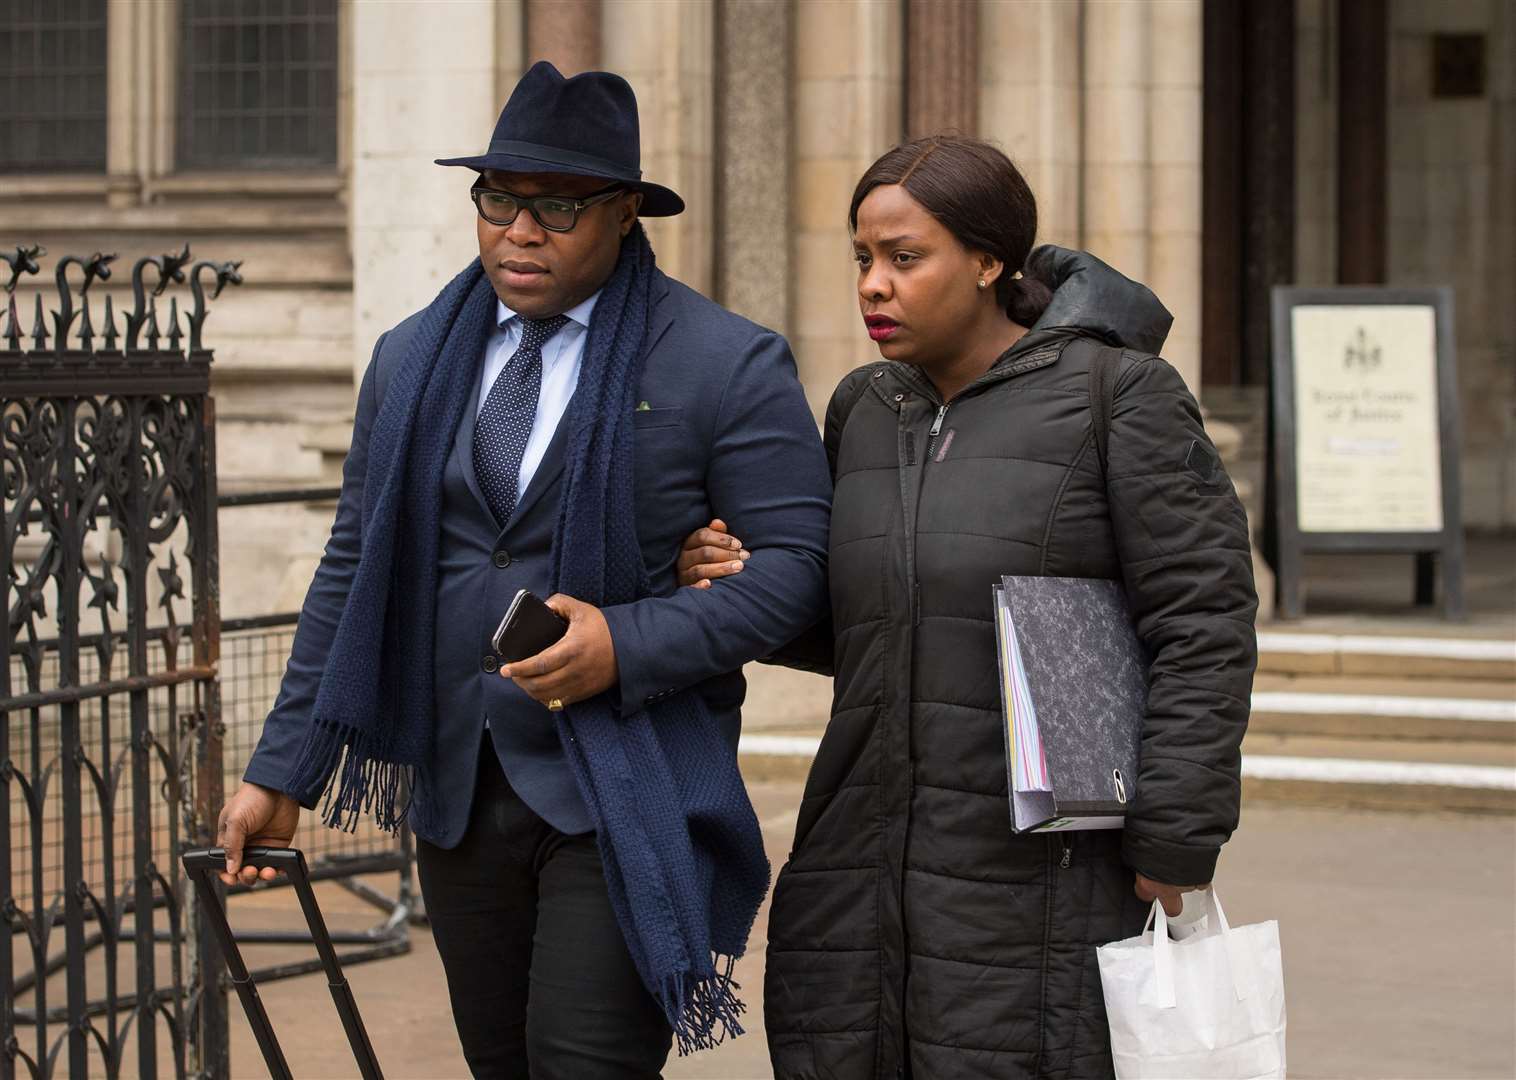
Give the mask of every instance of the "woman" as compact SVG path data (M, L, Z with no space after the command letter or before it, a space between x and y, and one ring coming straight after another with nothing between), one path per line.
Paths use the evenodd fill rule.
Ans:
M832 716L807 782L792 851L777 883L770 922L764 1013L776 1077L1100 1077L1113 1071L1094 946L1138 933L1155 896L1177 913L1181 892L1210 882L1219 850L1238 821L1239 757L1255 661L1254 608L1246 519L1182 380L1156 353L1172 319L1149 291L1087 255L1033 245L1036 204L1023 179L999 150L964 138L926 138L891 149L859 181L851 206L862 320L884 359L848 374L830 400L824 431L836 485L830 544L831 622L784 661L836 674ZM1123 830L1018 836L1011 833L990 586L1005 574L1122 579L1138 632L1153 661L1138 787ZM731 538L716 524L692 538L682 562L686 584L732 572ZM1110 373L1109 417L1092 412L1091 368Z

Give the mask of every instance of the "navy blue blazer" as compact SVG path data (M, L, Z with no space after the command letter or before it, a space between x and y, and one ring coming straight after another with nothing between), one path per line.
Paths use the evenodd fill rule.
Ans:
M786 341L661 274L654 284L650 342L638 399L651 407L634 413L637 531L654 594L641 600L604 609L616 651L621 683L613 691L624 714L687 687L700 692L735 754L746 686L741 667L781 646L817 621L824 609L831 483L825 455ZM495 750L515 791L541 818L565 833L590 832L592 823L563 756L552 715L496 672L489 638L518 588L549 595L551 546L563 488L566 432L561 428L509 521L497 523L479 488L471 462L478 384L472 401L460 425L444 472L435 645L436 729L431 760L422 771L440 813L428 829L411 816L418 835L443 848L457 845L467 827L486 718ZM391 373L405 356L419 321L418 313L381 336L359 391L353 436L332 534L304 603L281 690L244 775L246 780L283 791L305 735L323 668L362 548L360 513L369 435ZM743 572L709 590L678 589L675 563L686 535L720 516L753 554ZM312 808L322 793L318 788L287 792Z

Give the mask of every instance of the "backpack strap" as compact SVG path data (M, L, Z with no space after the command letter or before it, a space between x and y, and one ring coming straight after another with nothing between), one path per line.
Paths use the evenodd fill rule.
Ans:
M877 361L865 367L869 374L868 378L859 378L857 386L846 403L840 411L840 418L841 424L839 430L845 429L847 422L858 403L869 389L876 376L890 365L888 361Z
M1107 471L1109 434L1113 410L1114 390L1123 353L1121 349L1090 341L1088 347L1093 350L1088 373L1091 423L1099 464L1103 477Z
M830 470L835 478L836 463L835 457L850 418L857 405L868 391L873 380L874 372L887 366L888 362L880 361L867 366L870 373L867 378L860 378L856 387L838 410L837 439L837 447L828 446L827 451Z

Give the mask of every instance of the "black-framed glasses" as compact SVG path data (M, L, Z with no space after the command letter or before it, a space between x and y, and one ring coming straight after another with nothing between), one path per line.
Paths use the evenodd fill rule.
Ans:
M507 226L514 222L522 207L526 207L539 225L546 230L556 232L569 232L574 228L581 212L587 208L609 200L626 189L621 185L616 184L578 199L563 196L549 195L530 197L478 185L471 188L471 197L481 217L489 223L499 226Z

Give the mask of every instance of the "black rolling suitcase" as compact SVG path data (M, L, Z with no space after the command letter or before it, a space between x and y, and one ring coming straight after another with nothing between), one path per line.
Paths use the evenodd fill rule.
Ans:
M191 850L183 853L183 864L196 889L209 924L223 953L232 983L237 992L273 1080L292 1080L292 1075L253 980L241 956L213 876L225 868L225 851L220 848ZM348 983L344 975L312 889L305 859L299 849L249 848L244 852L244 865L259 868L272 867L286 874L294 887L328 979L329 987L363 1080L382 1080L382 1075Z

